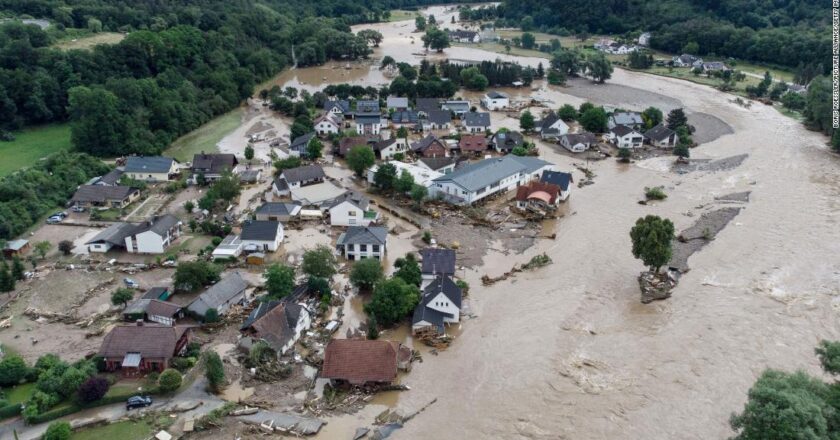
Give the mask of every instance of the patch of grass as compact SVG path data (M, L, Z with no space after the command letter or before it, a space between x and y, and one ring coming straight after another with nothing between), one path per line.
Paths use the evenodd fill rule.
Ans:
M91 220L114 221L119 220L122 215L122 210L115 208L108 208L110 209L100 210L94 209L91 213L95 212L97 213L91 216Z
M109 439L132 440L144 440L148 438L154 433L151 425L144 421L135 422L131 421L123 421L112 424L83 429L73 433L70 438L72 440L92 440Z
M35 390L35 383L26 383L10 388L3 389L3 392L6 399L10 404L23 403L27 401Z
M22 168L30 166L40 159L53 153L71 148L70 133L70 124L52 124L27 128L13 133L16 139L10 142L0 142L0 177L7 175Z
M164 153L165 156L173 157L182 162L187 162L191 161L194 155L203 151L207 153L218 152L217 143L228 134L238 127L241 121L242 110L238 108L215 118L189 133L174 141Z
M773 106L783 115L791 118L801 122L805 119L802 114L798 111L789 109L783 106L779 105Z
M108 32L92 33L86 30L82 30L74 29L69 32L63 37L54 43L52 47L62 50L71 50L75 49L84 50L89 50L98 45L103 44L117 44L125 38L125 34L120 33Z
M387 20L387 22L394 22L399 21L414 20L417 15L418 15L417 11L399 10L390 10L390 16Z

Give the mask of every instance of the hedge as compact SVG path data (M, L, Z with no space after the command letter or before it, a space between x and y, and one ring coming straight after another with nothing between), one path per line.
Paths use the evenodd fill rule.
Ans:
M67 406L47 411L32 417L27 420L27 424L38 424L54 420L80 411L86 409L117 403L124 403L128 398L138 394L137 390L128 393L106 396L96 401L85 404L74 402ZM142 394L147 395L153 395L159 393L158 387L146 389Z
M16 404L11 404L1 407L0 408L0 420L12 417L19 415L22 411L22 404L18 403Z

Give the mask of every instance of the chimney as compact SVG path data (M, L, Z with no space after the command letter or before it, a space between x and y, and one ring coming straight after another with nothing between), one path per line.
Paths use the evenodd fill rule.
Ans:
M144 323L143 319L137 319L136 322L136 326L141 327L145 324Z

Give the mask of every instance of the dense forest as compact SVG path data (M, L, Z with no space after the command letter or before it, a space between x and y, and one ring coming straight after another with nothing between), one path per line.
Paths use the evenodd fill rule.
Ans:
M0 0L0 13L49 19L54 25L44 31L37 26L10 22L0 25L0 124L4 130L14 130L29 125L71 120L73 145L79 150L102 156L158 153L179 136L235 106L252 93L255 85L295 62L302 66L320 64L331 59L352 59L369 55L368 41L350 32L349 24L380 20L389 8L416 6L431 2L420 0L320 1L286 0L252 1L192 0L181 2L143 2L100 0ZM65 29L122 32L128 35L119 44L98 46L90 50L63 51L50 47Z
M665 0L656 2L641 0L519 0L504 2L498 14L503 24L560 34L602 33L609 34L622 34L643 31L653 31L651 45L655 48L678 54L690 43L697 43L699 55L716 55L773 64L792 68L810 64L820 65L825 74L829 68L831 42L829 2L823 1L818 4L808 0Z

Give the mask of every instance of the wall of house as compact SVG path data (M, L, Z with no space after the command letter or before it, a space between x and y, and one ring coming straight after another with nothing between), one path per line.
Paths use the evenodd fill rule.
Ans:
M110 250L112 246L110 243L99 243L95 244L92 244L88 245L88 250L89 252L98 253L104 253Z
M381 124L368 124L356 123L356 129L357 133L361 135L365 134L378 135L380 132Z
M320 135L335 133L338 133L339 129L333 124L326 121L320 121L315 127L315 131Z
M460 309L453 304L447 296L442 293L438 293L433 300L428 303L426 307L445 313L453 315L453 318L444 317L444 322L449 323L455 323L459 322L460 313Z
M422 154L425 157L448 157L447 149L443 147L440 143L434 143L428 147Z
M273 252L278 249L282 240L282 233L280 233L275 241L255 240L242 240L243 248L246 249L249 245L253 245L258 247L258 249L265 251L269 251Z
M138 173L130 172L125 174L130 178L137 180L151 182L162 182L169 181L169 173Z
M344 245L344 251L346 259L355 260L366 258L371 258L382 259L386 253L386 246L382 245L375 245L369 244L365 245L355 244Z
M169 236L161 237L156 233L151 231L147 231L134 236L135 239L136 249L132 249L131 246L132 237L126 237L126 246L128 251L131 252L153 254L161 254L169 244Z
M352 204L345 201L329 210L330 216L330 224L333 226L366 226L370 224L372 219L364 219L364 211Z

